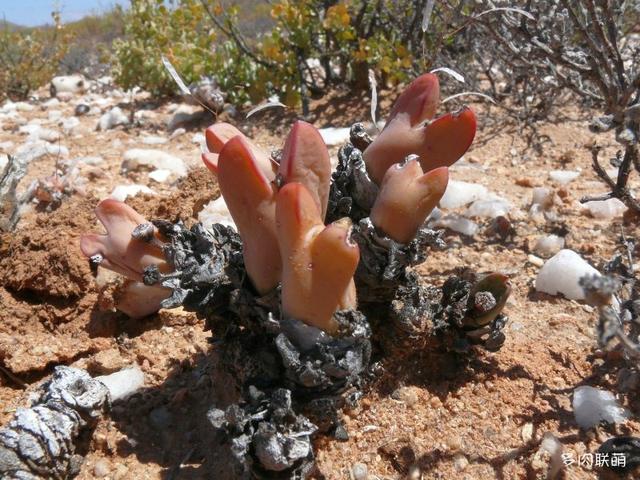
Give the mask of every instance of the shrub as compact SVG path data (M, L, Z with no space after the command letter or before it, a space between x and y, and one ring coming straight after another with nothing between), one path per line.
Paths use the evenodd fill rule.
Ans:
M221 2L205 2L207 13L219 31L228 37L256 66L256 79L262 87L280 95L285 103L296 106L302 98L304 111L308 95L325 93L329 87L349 85L352 89L368 88L368 70L373 69L383 84L404 81L429 67L445 44L439 40L451 27L453 19L460 14L456 9L437 5L431 27L427 33L420 28L426 1L396 1L384 0L379 2L357 1L342 2L334 1L308 0L296 1L280 0L272 4L271 14L274 24L268 32L255 40L242 35L237 6L224 8Z
M605 184L609 192L597 198L586 198L581 201L617 197L636 213L640 212L640 199L627 187L629 176L634 171L640 175L640 100L638 92L640 88L640 48L635 30L640 19L637 2L624 2L617 6L605 1L587 0L537 0L517 3L497 2L500 7L520 6L528 10L528 14L506 10L497 15L486 15L474 22L476 44L471 47L476 59L485 66L495 96L509 94L516 100L522 120L529 122L545 118L561 93L571 92L574 98L586 105L603 111L604 116L593 118L591 128L595 133L614 132L620 149L615 158L609 160L613 167L619 167L617 178L610 178L598 157L600 149L595 145L592 151L594 170Z
M61 23L59 15L56 11L52 14L54 26L33 29L12 29L6 22L0 34L0 99L7 97L14 99L25 99L35 89L47 83L55 74L59 68L60 62L68 50L71 37Z
M214 71L213 64L212 46L216 36L213 30L203 22L204 12L201 4L195 0L166 1L162 0L133 0L124 18L124 38L114 41L113 74L116 82L125 89L138 86L160 96L172 95L176 90L175 84L165 70L160 57L165 54L188 84Z

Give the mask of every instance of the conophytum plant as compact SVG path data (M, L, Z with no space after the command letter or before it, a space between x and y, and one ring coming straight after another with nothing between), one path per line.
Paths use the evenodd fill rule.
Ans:
M356 306L353 276L359 257L357 245L351 240L351 222L344 218L324 227L331 180L331 167L327 148L317 130L305 121L297 121L289 133L278 162L253 143L236 126L218 122L205 130L208 151L202 154L203 163L217 176L221 192L242 238L244 265L256 293L265 294L282 283L284 312L330 332L334 329L330 317L336 309ZM449 176L448 167L457 161L471 145L476 131L476 118L469 108L435 117L440 100L439 83L436 74L424 74L412 82L397 99L379 136L365 148L362 156L368 176L378 188L370 213L371 222L382 233L400 244L410 243L446 190ZM136 295L148 298L152 305L141 310L149 311L169 294L158 286L145 286L140 283L145 267L155 265L163 274L172 271L162 253L162 240L154 227L124 203L109 199L98 204L96 214L107 230L107 235L86 234L81 239L81 251L95 263L121 274L137 284L130 289ZM146 239L132 237L132 233L146 224Z
M250 394L241 407L245 417L213 409L209 421L236 445L234 455L245 470L277 470L282 478L303 477L313 459L310 437L315 428L340 436L340 417L334 412L360 397L370 363L373 337L380 344L397 335L420 349L428 332L427 321L433 321L433 332L454 332L454 348L462 352L473 343L495 351L505 340L501 331L507 319L501 313L511 290L506 276L495 273L484 276L451 277L441 290L424 284L411 267L425 260L427 244L442 245L439 234L426 227L426 220L446 191L450 167L467 151L476 133L476 119L469 107L436 117L439 101L439 84L435 74L424 74L409 85L395 103L383 130L373 142L358 123L351 128L351 141L340 150L337 170L332 172L328 150L317 129L302 120L294 123L278 156L269 154L251 142L238 128L226 123L215 123L204 132L208 149L201 158L216 179L238 232L214 224L209 231L197 224L189 230L178 224L156 220L150 223L123 203L106 199L98 205L96 213L108 234L82 236L81 249L92 262L122 274L137 284L128 291L149 299L136 314L181 304L207 318L207 326L221 337L223 362L241 391ZM279 409L279 404L301 415L285 420L279 416L254 422L252 415L264 409ZM302 455L292 455L291 445L303 439ZM260 372L263 393L255 388L256 372ZM237 438L238 430L250 427L252 434Z

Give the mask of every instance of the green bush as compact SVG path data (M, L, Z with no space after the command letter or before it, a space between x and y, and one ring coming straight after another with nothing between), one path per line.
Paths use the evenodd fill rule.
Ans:
M124 19L124 37L115 41L113 45L113 73L115 81L124 88L140 87L160 96L170 95L176 93L176 85L164 69L161 59L162 55L166 56L180 73L186 83L190 83L213 72L213 62L214 58L212 47L217 36L209 23L204 21L204 11L200 2L193 0L166 1L160 0L132 0Z
M5 23L0 34L0 100L6 97L16 100L25 99L35 89L44 85L51 80L58 70L61 60L68 50L71 40L71 36L62 25L58 14L54 12L52 15L54 22L53 26L30 29L13 28Z
M161 55L167 56L187 83L196 82L201 75L214 75L232 103L258 102L277 92L285 103L297 107L302 99L304 108L310 96L324 94L331 88L347 85L354 89L368 89L367 72L372 68L381 84L392 84L406 80L430 67L441 48L450 46L439 40L456 27L450 14L454 9L437 4L429 32L425 34L420 27L426 0L382 0L375 2L364 0L339 1L333 0L276 0L271 2L242 0L242 5L214 0L131 0L131 7L125 14L125 37L114 44L114 77L121 86L128 88L137 85L158 95L173 94L178 90L160 62Z

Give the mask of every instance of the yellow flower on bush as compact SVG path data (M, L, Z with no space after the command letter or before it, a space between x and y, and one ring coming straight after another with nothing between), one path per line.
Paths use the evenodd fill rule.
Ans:
M369 54L370 49L366 40L361 38L359 40L358 49L353 53L354 59L360 62L364 62L368 60Z
M272 18L277 19L281 17L283 15L285 6L281 3L278 3L273 6L271 13Z
M325 28L348 27L350 24L350 15L347 8L345 4L340 3L330 7L327 11L324 23Z

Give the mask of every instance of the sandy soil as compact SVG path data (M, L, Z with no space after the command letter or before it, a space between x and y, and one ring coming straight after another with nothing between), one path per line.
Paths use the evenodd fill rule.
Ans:
M432 253L418 271L437 286L458 267L468 266L479 271L499 270L509 274L514 288L506 310L510 318L505 346L497 353L480 353L467 364L439 349L415 353L401 362L387 359L380 374L357 409L344 413L350 437L345 443L322 438L317 441L318 478L348 479L354 463L366 463L370 478L481 479L544 478L547 462L537 454L541 435L552 431L571 456L595 452L601 442L615 434L640 435L640 424L637 420L588 432L579 431L574 421L570 401L573 388L583 384L617 390L622 404L637 414L636 386L625 391L618 383L628 371L618 352L604 353L595 348L596 312L582 303L536 293L532 285L539 268L527 260L534 240L541 233L565 232L567 245L599 268L616 250L616 234L623 223L626 234L637 237L640 231L636 220L599 221L588 217L577 202L581 196L604 191L590 168L590 154L585 147L593 140L578 112L568 111L563 120L541 126L541 133L549 136L541 154L528 150L518 129L493 128L485 107L476 106L481 112L478 137L464 162L452 169L452 179L478 182L511 201L516 208L508 215L517 235L506 243L493 238L488 220L473 240L452 232L446 234L449 249ZM81 193L70 196L52 213L33 209L25 213L15 232L0 236L0 423L7 422L17 407L25 405L28 393L59 364L86 368L93 374L113 372L135 361L146 374L146 388L112 409L112 415L99 423L79 478L144 479L219 478L206 459L216 452L201 418L224 392L212 373L214 357L202 320L183 310L165 311L136 323L104 307L88 265L78 249L79 234L99 230L92 210L118 183L145 182L159 193L127 200L146 217L192 222L200 206L219 194L213 177L199 165L199 148L190 138L207 124L207 119L160 147L141 143L143 135L164 135L163 122L170 116L167 104L154 109L154 121L142 126L96 133L97 117L81 117L81 126L59 141L70 149L70 158L100 154L106 160L98 167L83 167L80 174L90 179ZM183 158L194 169L177 185L152 183L145 172L120 173L122 152L133 147L162 149ZM314 103L312 120L316 126L346 126L369 115L367 99L337 97ZM278 148L294 115L267 112L244 123L245 129L262 147ZM557 222L537 223L526 214L533 186L555 187ZM32 161L22 189L32 180L50 175L59 158L49 155ZM561 187L550 182L547 172L557 169L582 170L579 179ZM599 479L595 470L573 465L564 470L564 479ZM3 123L0 141L24 142L17 123ZM20 112L25 119L47 119L47 110ZM74 100L56 107L71 116ZM390 95L381 107L388 110Z

